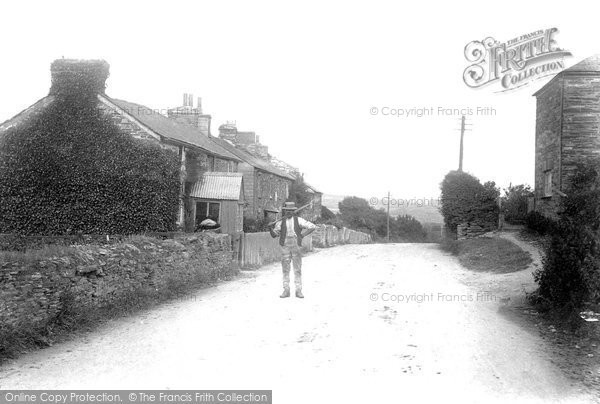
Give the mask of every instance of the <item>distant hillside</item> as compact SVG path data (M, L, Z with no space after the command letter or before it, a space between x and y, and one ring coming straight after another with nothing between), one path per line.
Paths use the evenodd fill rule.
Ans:
M392 216L403 215L410 215L422 223L443 223L443 218L439 211L438 200L416 200L413 198L407 198L403 200L402 206L390 206L390 213ZM342 201L345 197L344 195L336 195L324 194L322 198L322 204L335 213L338 213L338 203ZM382 208L387 209L386 205L381 204L380 200L378 205L372 205L376 209Z

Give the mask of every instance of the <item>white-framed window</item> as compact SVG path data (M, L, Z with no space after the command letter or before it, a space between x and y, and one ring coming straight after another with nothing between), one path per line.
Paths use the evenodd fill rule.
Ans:
M204 220L208 218L220 224L220 202L206 201L198 201L196 204L196 215L195 219L196 223L196 228Z
M543 196L546 197L552 197L553 193L552 191L553 187L552 182L552 172L553 171L549 170L544 172L544 181Z

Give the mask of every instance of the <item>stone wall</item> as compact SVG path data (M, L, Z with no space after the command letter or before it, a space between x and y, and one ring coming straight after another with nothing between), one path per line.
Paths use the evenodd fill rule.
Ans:
M368 234L349 229L345 227L339 229L332 225L318 225L316 230L312 234L313 246L322 248L335 246L341 244L364 244L372 242L371 236Z
M98 107L106 117L110 119L113 123L125 133L128 133L131 137L151 142L158 145L163 148L171 150L179 154L179 147L165 142L161 142L159 136L141 126L134 118L128 116L127 111L114 109L116 108L110 104L103 98L99 98Z
M549 170L552 174L554 187L559 187L560 169L560 142L562 119L562 77L559 76L537 95L536 120L535 157L535 188L536 210L542 214L550 217L554 216L559 203L558 196L556 194L551 197L544 196L544 183L545 173Z
M309 221L313 222L321 217L322 211L322 193L313 193L310 194L312 201L312 206L309 206L301 211L299 215L303 218Z
M591 75L561 74L549 83L537 96L535 162L535 210L548 217L556 218L559 209L561 196L555 191L551 197L544 195L544 177L546 172L552 172L553 187L563 193L569 188L573 174L578 164L588 160L600 157L600 105L598 101L600 94L600 77L596 74Z
M457 226L457 239L462 240L470 238L474 238L482 235L490 231L494 230L494 228L476 223L465 223Z
M564 193L571 186L571 180L577 164L600 157L600 102L600 77L596 76L568 76L564 77L563 98L561 179L560 188Z
M59 250L63 252L60 256L47 255L11 256L0 264L0 333L14 332L20 329L35 330L51 324L68 303L83 311L95 309L119 302L129 294L139 292L158 292L167 290L175 284L192 284L218 280L235 271L233 261L230 238L226 235L204 233L199 235L185 236L174 239L162 240L145 237L134 237L124 242L112 245L81 245Z
M254 182L254 204L249 200L250 204L249 208L251 216L259 219L264 217L264 210L270 211L274 209L279 211L287 199L289 190L291 186L292 181L288 179L260 170L254 170L255 177Z

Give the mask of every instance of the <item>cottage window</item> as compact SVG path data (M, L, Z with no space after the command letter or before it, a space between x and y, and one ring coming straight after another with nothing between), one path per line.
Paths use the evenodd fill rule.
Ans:
M544 173L544 197L552 197L553 193L552 192L553 185L552 187L552 171L547 171L545 172Z
M208 156L208 170L211 171L215 171L215 157L213 156Z
M219 223L220 215L220 202L208 202L202 201L204 202L197 202L196 207L196 224L197 226L204 220L208 218L215 221L215 222Z

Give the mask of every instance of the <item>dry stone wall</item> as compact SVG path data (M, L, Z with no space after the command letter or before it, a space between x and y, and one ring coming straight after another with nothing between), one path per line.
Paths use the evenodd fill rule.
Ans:
M316 230L312 234L313 246L322 248L329 247L341 244L364 244L372 242L371 236L365 233L349 229L345 227L339 229L332 225L319 225Z
M206 233L199 235L190 235L174 239L162 240L145 237L135 237L125 242L111 245L84 245L71 247L61 256L51 256L47 258L7 259L0 263L0 333L22 328L33 329L44 327L55 319L68 301L80 310L95 309L119 301L130 293L165 290L175 283L198 283L217 280L235 271L233 261L230 236Z

